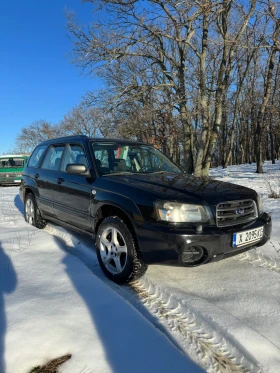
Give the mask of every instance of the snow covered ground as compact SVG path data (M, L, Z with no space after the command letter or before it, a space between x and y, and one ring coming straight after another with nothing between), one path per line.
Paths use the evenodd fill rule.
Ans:
M261 194L265 211L273 212L273 228L272 239L264 247L218 262L195 268L182 268L167 266L150 266L146 275L132 286L119 286L107 280L99 268L91 239L74 233L50 223L42 232L32 228L23 221L22 212L23 207L15 187L0 189L0 361L5 364L5 373L28 373L30 368L70 352L73 357L61 367L61 373L126 372L197 372L205 370L209 372L280 372L280 316L279 312L280 300L280 199L270 199L267 180L278 193L280 177L280 163L273 165L266 163L264 175L255 175L255 165L230 166L226 171L220 168L210 170L213 177L253 188Z
M280 254L277 253L273 246L276 245L276 249L280 251L280 199L274 199L268 197L271 188L275 192L280 196L280 161L276 161L275 166L269 162L264 162L264 174L255 174L256 167L255 163L251 165L247 164L235 166L231 166L226 169L222 169L221 167L210 170L210 176L216 179L248 187L256 190L261 197L264 211L268 212L272 212L273 220L273 225L272 242L267 243L265 247L260 249L261 251L280 258Z
M5 188L0 190L1 211L0 224L0 349L1 373L27 373L34 367L55 358L71 352L72 358L61 367L61 372L70 373L123 372L183 372L188 371L201 372L203 371L175 346L176 342L159 331L128 303L88 269L84 263L66 250L59 239L49 233L50 226L44 232L33 228L23 221L21 202L18 195L18 188Z

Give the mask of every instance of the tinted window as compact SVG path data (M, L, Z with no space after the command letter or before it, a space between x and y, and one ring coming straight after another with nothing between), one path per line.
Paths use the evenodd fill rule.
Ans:
M97 143L92 143L92 147L94 154L96 165L100 174L117 173L129 172L130 173L153 173L158 172L179 173L183 172L163 154L152 146L139 144L127 144L123 143L119 144L116 142L101 142Z
M109 171L109 153L107 149L101 150L97 150L99 149L95 150L94 149L95 162L98 169L99 173L108 173Z
M59 169L60 159L61 159L64 148L64 146L59 145L57 146L51 146L48 150L43 162L42 167L44 169L54 170L58 170Z
M88 169L88 165L85 153L82 146L80 145L73 145L67 144L66 147L63 157L61 167L61 171L66 171L66 168L67 164L82 164L86 166Z
M31 156L29 159L28 166L31 167L38 167L40 160L47 146L48 145L38 145L40 146L36 147Z

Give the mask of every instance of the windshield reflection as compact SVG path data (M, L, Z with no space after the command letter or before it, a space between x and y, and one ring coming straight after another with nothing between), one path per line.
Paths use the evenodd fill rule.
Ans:
M128 174L142 173L146 174L151 173L172 173L181 174L182 172L179 168L162 153L160 151L149 145L127 144L120 144L116 142L94 142L92 145L96 166L100 175L113 174L123 174L130 173Z

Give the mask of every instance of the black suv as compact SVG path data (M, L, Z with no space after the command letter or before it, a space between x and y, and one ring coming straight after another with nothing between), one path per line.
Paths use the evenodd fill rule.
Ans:
M20 188L21 199L24 203L25 218L27 222L39 228L44 228L48 220L96 237L97 256L102 269L109 278L118 283L134 280L145 272L149 263L175 263L185 266L193 266L224 258L263 244L270 238L272 224L270 215L262 211L260 200L255 191L244 187L207 178L198 178L185 174L170 160L153 146L139 142L123 140L89 138L85 136L72 136L46 141L38 145L33 152L23 172Z

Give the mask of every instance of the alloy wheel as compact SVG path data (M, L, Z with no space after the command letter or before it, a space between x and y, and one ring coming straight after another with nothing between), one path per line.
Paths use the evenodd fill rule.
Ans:
M127 246L123 236L119 230L114 227L107 227L102 233L100 239L100 253L102 261L105 266L110 273L114 274L118 274L122 272L125 267L127 260Z
M33 225L35 217L35 210L33 202L31 199L27 199L25 206L25 212L26 220L29 224Z

